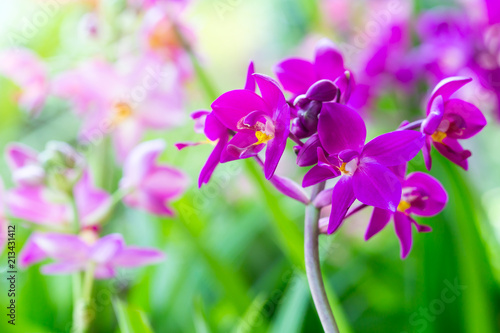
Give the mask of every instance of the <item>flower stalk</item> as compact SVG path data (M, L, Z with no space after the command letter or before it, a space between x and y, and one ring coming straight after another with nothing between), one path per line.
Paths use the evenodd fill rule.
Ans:
M304 237L305 263L307 277L314 303L324 330L327 333L338 333L339 331L333 313L329 304L324 285L320 266L318 244L319 228L318 224L319 214L319 209L310 204L306 208ZM311 203L319 192L323 190L325 186L324 182L314 185L311 197Z

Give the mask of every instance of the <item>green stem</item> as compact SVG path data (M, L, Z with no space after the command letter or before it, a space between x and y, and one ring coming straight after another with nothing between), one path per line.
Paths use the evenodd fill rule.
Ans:
M314 303L324 330L327 333L338 333L339 331L333 313L329 304L322 277L319 256L318 244L319 230L318 222L319 216L319 209L310 204L306 207L304 242L304 250L306 273ZM314 185L311 197L311 203L318 193L324 189L325 183Z
M71 206L73 214L73 232L76 234L78 234L80 230L80 223L79 218L78 209L75 197L73 192L72 191L70 198Z

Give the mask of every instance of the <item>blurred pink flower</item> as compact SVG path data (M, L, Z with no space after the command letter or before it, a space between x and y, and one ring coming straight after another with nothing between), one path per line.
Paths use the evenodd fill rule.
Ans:
M73 213L67 198L60 193L41 185L33 186L21 185L8 191L5 202L12 216L34 223L52 227L56 229L64 228L71 225L73 218ZM110 206L111 200L109 194L102 190L94 187L88 171L85 171L81 178L75 186L74 191L75 198L79 215L79 220L82 227L95 225L102 221L106 216Z
M6 160L11 172L13 181L18 185L34 186L43 184L45 177L45 172L41 164L38 160L38 152L23 144L19 143L11 143L6 147L5 154Z
M181 80L189 79L192 75L193 71L188 53L184 50L183 42L193 43L194 35L190 30L177 19L177 13L171 13L159 7L152 7L145 13L142 24L141 31L140 29L143 50L147 53L151 52L159 56L164 60L170 61L175 64L179 71ZM186 41L180 39L185 37Z
M97 60L82 65L78 68L59 75L53 82L53 91L55 95L70 100L77 115L83 117L83 123L79 139L86 142L94 142L99 141L108 134L112 137L118 160L122 161L140 140L147 129L164 129L181 124L184 118L182 107L182 92L178 83L179 73L174 67L163 63L157 56L150 55L135 59L125 58L115 65Z
M120 188L128 193L124 198L124 203L132 207L143 209L153 214L163 216L172 216L175 212L168 206L168 203L178 198L187 188L189 180L183 172L172 167L164 165L160 165L156 163L159 156L164 150L166 145L163 140L159 139L142 143L135 148L126 159L124 166L123 177L120 183Z
M40 58L30 50L24 49L11 49L0 52L0 74L12 80L20 88L20 92L16 96L16 100L21 108L25 110L32 116L37 116L40 112L45 102L49 89L46 66Z
M111 234L96 240L96 234L89 237L66 234L52 233L40 233L36 232L31 235L21 252L19 257L20 267L24 268L48 258L55 259L54 263L47 264L41 267L42 274L67 274L87 270L90 264L95 264L95 277L102 279L111 278L116 275L116 268L123 267L131 268L161 262L164 258L164 254L158 250L125 245L123 238L120 234Z

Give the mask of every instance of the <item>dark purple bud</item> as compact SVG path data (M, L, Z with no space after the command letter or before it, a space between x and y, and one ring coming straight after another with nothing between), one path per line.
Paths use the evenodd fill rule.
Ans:
M349 71L345 71L343 75L339 76L335 81L334 84L337 86L341 93L341 97L339 101L340 103L345 104L349 101L351 93L353 89L355 83L351 73Z
M306 97L312 100L322 102L326 102L333 101L337 95L338 89L332 81L328 80L320 80L315 83L310 87L306 93Z
M291 123L291 132L299 139L308 137L310 135L307 130L308 129L305 129L301 122L299 118L297 117L298 118L294 118Z
M315 134L310 137L300 149L297 158L297 165L301 167L310 166L314 165L314 164L318 163L317 148L322 146L321 145L318 134Z

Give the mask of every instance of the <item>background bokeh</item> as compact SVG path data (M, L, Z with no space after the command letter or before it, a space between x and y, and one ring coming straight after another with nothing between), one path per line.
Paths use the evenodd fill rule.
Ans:
M173 219L159 218L120 206L112 221L105 226L104 233L121 232L129 244L157 247L166 253L167 259L163 263L131 271L122 271L116 279L96 282L94 291L95 311L91 332L145 332L149 330L159 332L321 332L321 326L311 298L303 268L303 206L279 193L267 183L257 166L248 161L221 165L208 185L199 190L196 185L197 176L211 150L207 144L179 151L173 146L174 142L204 139L192 131L193 123L187 119L183 126L172 130L148 133L147 138L164 137L169 145L161 160L187 171L193 183L182 199L174 204L179 214ZM433 227L433 233L416 235L411 253L405 261L399 258L399 245L391 226L366 243L362 238L370 215L370 209L351 218L337 234L320 238L321 259L328 292L342 332L447 332L492 333L500 331L500 183L499 124L490 111L484 110L490 124L476 137L465 144L473 152L468 173L436 155L432 174L442 182L450 197L449 204L441 215L421 221ZM209 80L203 83L196 76L185 85L186 115L195 110L208 108L214 97L205 93L204 85L209 85L217 93L243 87L248 61L254 60L257 72L272 75L272 64L289 55L312 56L314 42L324 35L337 42L348 42L346 37L364 29L367 1L260 0L193 0L182 14L181 20L193 31L195 49ZM37 265L18 273L17 326L7 325L4 313L8 301L6 272L0 278L1 332L68 332L71 326L72 293L70 276L43 276ZM41 151L47 141L57 139L75 144L80 122L66 104L54 98L49 99L40 117L32 119L20 110L12 97L17 87L8 79L0 77L0 148L12 141L21 141ZM89 57L112 54L113 50L90 39L81 33L81 20L91 9L84 1L61 1L61 5L48 22L23 44L40 55L54 72L66 69ZM370 138L395 128L405 119L413 120L421 105L413 104L389 94L378 99L367 117ZM40 8L42 1L0 1L0 41L3 48L12 47L12 39L27 18ZM121 172L102 143L87 151L99 186L109 190L116 188ZM105 22L134 29L122 0L102 0ZM299 180L303 172L295 167L293 149L289 146L278 169L279 173ZM414 15L437 6L458 6L456 2L424 0L411 4ZM19 226L17 233L17 249L21 247L30 232ZM411 170L424 170L421 155L409 165ZM3 159L0 173L9 188L10 176ZM0 267L5 271L6 253L0 259ZM427 91L425 86L417 95L422 99ZM342 16L340 2L346 11Z

